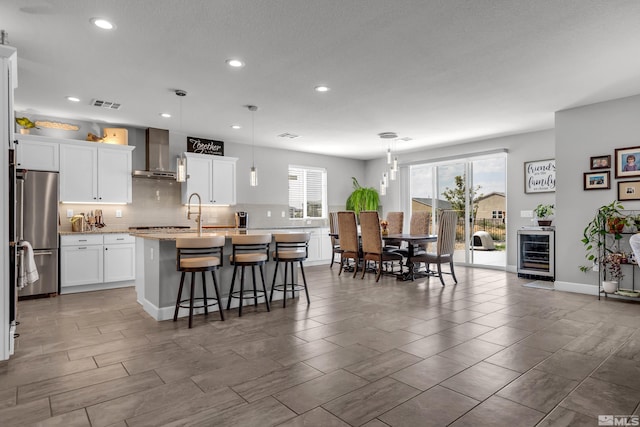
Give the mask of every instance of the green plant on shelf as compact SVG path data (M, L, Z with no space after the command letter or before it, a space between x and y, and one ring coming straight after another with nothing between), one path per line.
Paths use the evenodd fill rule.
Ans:
M606 246L606 237L608 233L612 234L615 241L619 241L622 237L621 233L623 228L627 223L627 219L623 212L624 208L620 201L615 200L607 205L600 206L595 215L583 230L583 237L581 241L585 247L585 257L592 265L585 265L579 266L580 271L587 272L593 270L593 265L601 261L599 257L615 252Z

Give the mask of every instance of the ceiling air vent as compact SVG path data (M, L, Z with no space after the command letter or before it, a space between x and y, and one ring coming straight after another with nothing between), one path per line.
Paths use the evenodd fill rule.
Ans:
M119 110L122 104L113 102L96 99L91 100L91 105L93 106L114 110Z
M278 137L285 138L294 139L299 137L299 135L288 133L284 133L277 135Z

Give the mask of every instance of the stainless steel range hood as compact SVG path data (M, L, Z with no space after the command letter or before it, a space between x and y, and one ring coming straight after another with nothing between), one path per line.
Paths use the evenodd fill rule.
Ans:
M164 129L146 128L146 148L145 152L146 160L146 170L137 170L133 172L133 177L157 179L165 179L176 180L176 172L171 170L172 164L170 156L169 143L169 131Z

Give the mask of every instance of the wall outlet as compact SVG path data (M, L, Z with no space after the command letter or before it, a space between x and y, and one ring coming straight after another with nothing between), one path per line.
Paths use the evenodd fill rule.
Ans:
M285 211L282 211L281 213L281 217L284 218L285 218Z
M74 213L73 209L67 209L66 215L68 219L69 218L73 217Z
M269 211L271 210L267 211L267 217L271 217L271 211Z
M520 216L523 218L532 218L533 216L533 211L529 210L523 210L520 212Z
M116 219L117 218L122 218L122 210L118 209L115 212Z

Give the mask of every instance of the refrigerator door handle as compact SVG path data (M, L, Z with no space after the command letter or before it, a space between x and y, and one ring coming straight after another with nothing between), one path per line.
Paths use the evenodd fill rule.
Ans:
M23 179L16 179L16 185L18 189L19 207L19 211L16 216L17 221L19 222L18 229L18 239L17 237L18 242L24 240L24 183Z
M53 252L47 251L49 252L42 252L34 251L33 255L36 256L53 255Z

